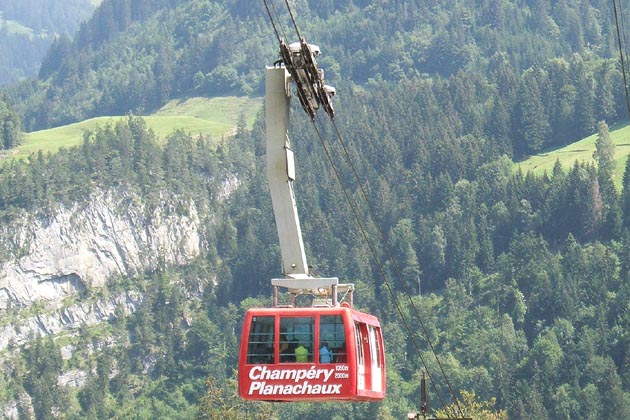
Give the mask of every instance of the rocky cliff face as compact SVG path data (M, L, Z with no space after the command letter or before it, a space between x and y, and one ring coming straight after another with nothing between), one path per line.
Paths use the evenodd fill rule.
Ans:
M201 247L200 220L196 207L191 203L188 207L187 215L170 212L166 205L148 214L143 205L130 196L117 196L102 193L95 196L86 204L67 208L61 207L56 210L50 220L32 219L27 215L18 223L3 229L1 242L12 244L12 248L20 250L20 255L14 255L0 266L0 309L28 306L37 301L56 302L91 287L101 287L113 276L135 276L160 264L171 265L183 264L199 255Z
M41 314L21 318L0 326L0 352L12 346L19 346L28 342L38 335L44 336L49 334L56 335L76 329L82 326L90 326L113 318L120 315L128 315L134 312L143 302L143 295L137 292L131 291L92 302L81 302Z
M132 312L143 297L131 294L116 296L107 301L90 304L63 305L64 299L78 295L92 288L103 287L112 277L129 277L166 265L181 265L198 256L203 248L200 217L194 203L185 206L185 213L172 211L172 207L166 202L160 207L150 212L134 195L102 192L95 195L86 203L68 208L59 206L48 219L34 218L30 215L24 215L19 222L0 227L0 243L4 249L4 262L0 263L0 316L18 308L28 308L36 302L47 309L47 317L36 316L20 320L21 326L0 327L0 350L12 339L20 343L27 332L56 333L64 326L70 328L88 320L106 319L117 304Z

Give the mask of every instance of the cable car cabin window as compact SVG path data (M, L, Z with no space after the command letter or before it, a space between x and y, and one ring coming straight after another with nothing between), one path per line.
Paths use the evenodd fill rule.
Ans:
M254 364L254 363L265 364L269 364L274 362L273 346L274 338L274 316L257 316L252 319L248 342L247 357L247 363Z
M357 361L357 365L360 366L364 366L365 364L364 360L364 356L362 340L362 332L359 324L355 322L354 328L355 326L355 337L356 345Z
M381 342L380 337L380 329L377 328L369 324L368 328L370 339L370 351L372 355L372 363L375 364L380 369L383 365L383 358L381 352L381 348L379 344Z
M383 378L384 374L384 366L383 353L382 353L380 328L376 327L372 325L368 325L369 344L371 357L371 378L370 385L372 390L376 392L384 392L384 382Z
M293 362L304 363L313 361L314 337L314 317L280 317L280 336L279 340L280 350L280 363Z
M341 315L321 315L320 320L319 347L320 349L320 363L334 362L337 363L347 363L347 357L345 341L345 335L343 319ZM332 354L331 360L326 361L321 358L322 355L321 350L325 344L327 348Z

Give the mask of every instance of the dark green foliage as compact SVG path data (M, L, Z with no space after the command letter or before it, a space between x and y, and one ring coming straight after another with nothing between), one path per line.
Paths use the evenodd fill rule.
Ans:
M222 181L218 177L218 157L205 138L193 139L181 133L174 134L165 149L159 148L153 133L147 130L146 125L142 119L130 116L126 122L104 127L85 134L82 146L50 155L39 154L30 156L28 162L14 161L0 168L0 191L5 195L0 204L0 214L4 217L10 217L19 209L45 214L52 210L54 203L70 203L84 201L97 189L113 188L138 192L143 198L146 207L149 211L161 202L160 192L168 191L184 203L200 194L215 196Z
M439 161L432 167L431 146L411 158L402 150L413 150L415 126L410 123L391 128L411 134L385 158L379 149L348 134L349 146L363 149L355 163L374 177L376 170L394 174L407 171L414 179L391 183L380 177L375 197L389 197L377 206L377 215L384 214L387 238L403 277L394 279L394 292L423 293L415 302L441 357L448 359L447 373L457 389L474 389L482 399L498 398L498 407L507 409L511 418L525 418L534 411L541 419L575 415L575 411L624 415L628 390L627 313L627 240L619 245L600 241L593 218L595 169L576 164L566 175L559 166L550 178L510 173L509 160L477 156L456 144L450 152L461 160L458 168ZM132 409L141 417L190 418L206 389L203 382L208 375L223 383L236 365L236 347L242 310L231 304L253 294L268 294L269 279L278 275L279 258L261 156L262 131L244 131L215 150L203 139L195 140L180 132L170 137L160 149L140 118L130 117L127 121L88 133L82 146L48 156L41 154L2 169L5 219L18 209L40 209L47 203L83 201L96 189L114 189L139 195L148 208L158 207L165 196L182 204L171 211L187 212L186 203L220 197L225 180L235 173L240 184L225 204L208 210L223 222L207 230L208 255L180 270L163 267L141 279L145 293L144 305L125 321L116 321L116 332L130 341L98 354L91 367L95 374L73 395L54 403L74 407L76 418L128 416ZM390 394L405 402L350 408L347 419L370 417L373 411L390 410L396 418L406 406L414 406L417 377L424 367L417 355L427 348L416 348L392 303L392 298L347 210L341 192L326 170L326 161L305 128L294 136L300 176L297 192L310 259L322 275L338 275L357 284L356 304L379 314L384 326L390 360ZM56 409L31 375L23 385L42 413ZM381 138L377 127L365 125L359 112L348 112L348 118L368 133ZM59 374L59 363L42 355L41 376ZM280 407L286 416L298 410L305 419L316 414L318 407ZM403 298L403 313L413 321L415 313ZM358 197L357 186L350 185L352 196ZM406 196L432 198L418 202ZM207 281L218 273L218 285ZM362 100L384 101L382 96ZM425 343L422 332L416 342ZM343 408L330 407L332 414ZM378 237L372 227L368 235Z
M33 342L25 357L26 374L24 380L24 388L29 394L33 400L33 407L36 418L41 420L49 418L56 412L65 408L65 392L57 385L57 378L61 374L63 365L59 347L54 343L54 339L50 336L43 338L39 335Z
M89 18L95 7L92 0L69 0L62 3L52 0L26 0L22 1L0 0L1 19L11 22L11 24L0 23L0 86L6 86L28 77L33 77L38 74L38 70L43 58L47 55L47 50L55 41L60 34L62 38L75 34L81 22ZM20 24L23 28L16 30L12 30L11 26Z
M441 333L438 351L453 354L460 364L449 369L458 388L475 388L484 399L496 396L514 418L536 411L542 418L574 412L578 393L590 393L588 384L596 380L576 368L596 355L606 354L616 340L628 340L607 325L609 299L621 286L614 247L584 241L598 239L593 185L597 182L597 170L577 164L566 174L558 167L552 178L510 173L507 160L489 160L475 170L466 167L481 157L454 146L451 153L463 162L455 167L439 161L433 167L429 147L425 155L403 156L403 147L390 147L390 157L366 142L359 143L349 134L352 146L365 148L356 162L359 166L393 174L409 170L418 182L389 183L382 179L377 182L377 214L384 214L391 248L404 276L394 282L395 290L422 291L421 312L435 334ZM19 183L25 202L38 203L47 195L70 188L71 183L49 184L36 175L54 166L75 167L74 176L101 188L123 188L140 193L149 206L158 206L159 191L181 198L182 203L208 194L216 196L219 181L210 179L228 168L239 174L240 185L224 208L213 210L225 220L212 235L208 260L222 276L215 293L236 302L252 293L267 293L270 278L278 275L279 259L259 147L263 133L241 131L231 142L214 151L178 132L160 150L140 119L130 117L127 122L90 133L82 147L53 156L35 155L28 164L15 164L11 170L22 169L24 182ZM235 349L241 312L210 297L204 313L196 313L191 326L183 325L185 285L197 274L182 276L166 269L147 277L145 304L129 319L130 347L116 358L117 375L99 383L98 375L84 386L77 397L84 414L112 412L108 397L122 405L154 398L163 403L148 410L153 413L167 412L180 404L190 408L204 393L203 380L208 374L218 378L229 376L229 369L236 366ZM301 177L297 192L309 251L318 271L355 281L360 286L357 297L362 306L382 311L392 360L391 371L412 382L421 368L413 342L404 339L397 345L398 335L406 336L387 290L379 290L377 301L370 289L384 280L369 268L370 257L354 227L341 194L326 170L325 158L305 133L294 138ZM148 368L157 385L129 397L122 391ZM622 381L610 398L610 411L620 412L626 390ZM617 345L613 360L617 370L623 367L628 353ZM433 197L429 202L420 202L422 213L414 211L415 202L402 195ZM382 138L375 126L364 126L357 112L357 126ZM599 375L609 367L593 362L593 372ZM184 401L168 399L184 389ZM535 387L521 382L523 377L533 377ZM96 371L111 362L97 359ZM415 137L404 137L411 151ZM75 191L75 200L91 190ZM417 131L401 125L397 130ZM481 366L490 374L478 373ZM603 399L598 388L592 391ZM543 227L556 226L553 232Z
M518 136L518 143L522 146L518 153L523 155L539 153L545 146L545 142L549 139L550 131L550 124L547 110L543 101L544 96L543 92L548 90L547 85L546 75L539 67L534 67L527 72L522 80L518 95L519 100L516 107L514 126L515 131Z
M7 96L0 97L0 149L10 149L19 145L22 133L21 122L20 118Z
M299 7L296 13L303 33L325 47L321 62L331 84L352 83L368 86L376 81L386 81L384 92L393 88L391 84L424 76L454 78L449 95L436 98L438 106L454 106L467 133L487 132L499 152L519 155L566 143L595 130L595 117L612 118L624 114L620 73L612 60L600 65L599 60L608 60L615 53L610 4L592 1L581 9L571 3L556 7L521 6L513 2L484 1L476 5L459 4L454 8L422 2L389 4L386 8L354 3L333 6L325 1ZM61 36L48 52L40 70L37 92L24 92L25 85L14 88L26 104L21 108L28 130L62 124L97 115L139 113L157 108L174 96L189 95L262 94L262 67L275 59L275 43L263 6L249 2L192 0L177 2L165 0L104 0L91 19L83 24L72 42ZM513 124L519 136L511 139L504 129ZM536 11L535 18L530 17L530 8ZM535 81L527 74L536 74Z
M594 132L596 120L611 124L624 113L620 77L615 60L608 2L487 1L451 6L428 1L352 2L326 1L299 4L298 20L308 39L323 46L322 66L338 89L336 122L373 208L368 208L333 130L322 118L317 121L351 201L356 200L357 219L370 222L372 209L381 226L366 225L367 244L310 123L295 105L290 133L298 164L297 198L309 259L317 273L357 284L356 305L379 315L387 342L390 398L379 405L284 405L278 408L280 418L401 418L417 404L417 390L426 355L440 395L449 395L416 318L420 316L455 388L472 389L485 400L496 397L511 419L626 418L630 389L630 314L630 163L626 167L621 194L613 189L604 129L595 166L579 162L541 177L511 171L511 159L566 144ZM76 394L53 404L34 374L54 380L61 367L41 343L23 356L26 364L42 358L24 377L23 388L36 400L35 410L44 415L66 403L76 418L189 418L216 415L232 397L230 385L242 313L252 297L270 295L270 279L280 276L279 252L265 175L262 121L215 146L180 131L164 141L162 148L140 118L130 117L126 122L87 133L82 147L0 166L0 213L5 224L23 210L49 215L60 204L83 203L94 193L113 191L129 195L128 205L140 201L149 217L154 209L187 214L192 202L203 214L205 255L183 268L163 267L138 279L145 303L127 319L113 322L121 344L100 351L89 367L95 372ZM51 49L40 72L41 83L24 83L11 91L29 130L95 115L154 109L175 95L261 94L262 67L275 59L275 44L261 5L246 1L105 1L74 40L60 38ZM388 255L390 250L400 270L400 278ZM437 396L431 391L431 405L440 408ZM213 377L207 397L205 380ZM197 403L208 411L196 412Z

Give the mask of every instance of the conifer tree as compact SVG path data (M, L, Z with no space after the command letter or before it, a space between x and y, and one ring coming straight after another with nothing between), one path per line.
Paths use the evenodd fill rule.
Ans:
M10 149L17 146L19 144L21 137L21 121L19 116L16 111L15 111L6 97L0 97L0 149Z
M543 149L549 140L551 129L547 110L543 101L544 86L547 81L546 75L542 69L535 67L526 73L521 83L519 99L516 108L515 123L514 128L518 135L521 149L518 151L522 154L536 153Z
M600 181L612 179L615 165L614 156L615 147L610 137L608 125L603 121L598 122L598 135L595 146L596 146L596 150L594 151L593 156L598 165L598 170Z
M623 177L622 184L621 208L622 214L623 226L626 228L630 228L630 155L626 161Z

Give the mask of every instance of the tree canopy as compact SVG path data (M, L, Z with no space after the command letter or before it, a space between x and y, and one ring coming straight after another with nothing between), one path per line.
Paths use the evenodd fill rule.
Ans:
M419 380L424 370L438 371L435 353L454 387L480 418L627 418L630 394L630 360L627 310L630 246L630 168L627 164L621 191L611 186L608 127L624 115L622 76L616 62L609 3L601 1L569 2L491 0L442 5L427 1L354 1L299 2L296 9L302 31L323 48L320 64L337 89L335 121L360 180L356 180L330 122L317 118L350 198L362 197L361 185L372 207L360 202L357 219L379 222L365 230L376 252L365 241L310 121L294 103L291 133L300 176L295 186L309 256L315 270L357 284L356 305L377 315L383 324L388 364L388 398L380 404L293 404L272 407L279 418L396 419L419 407ZM63 411L70 418L210 418L230 402L240 321L247 306L269 304L270 280L279 274L279 254L264 171L264 129L262 120L216 146L180 131L160 145L140 118L130 116L125 122L86 133L83 145L51 155L42 153L0 166L0 215L7 226L24 210L45 218L59 205L81 203L97 190L128 192L150 207L171 205L171 211L183 211L192 202L218 223L206 223L204 256L182 267L159 267L134 279L114 279L107 290L134 287L142 291L145 303L134 315L118 317L102 329L83 329L73 357L60 363L60 348L53 340L39 339L0 375L1 401L18 400L22 411L28 411L27 394L38 419ZM93 115L148 110L177 95L260 94L262 68L276 57L265 12L248 1L105 1L74 39L58 38L41 67L40 79L12 87L0 105L0 115L20 116L26 129L64 123ZM542 176L512 170L512 160L574 141L598 130L596 165L579 161ZM64 368L94 372L80 388L42 386ZM431 408L449 410L448 387L436 373ZM420 316L428 331L409 330L401 314L417 329ZM229 196L222 195L226 181L239 181ZM388 245L402 275L398 277L384 245ZM50 390L56 390L60 399L51 402Z

